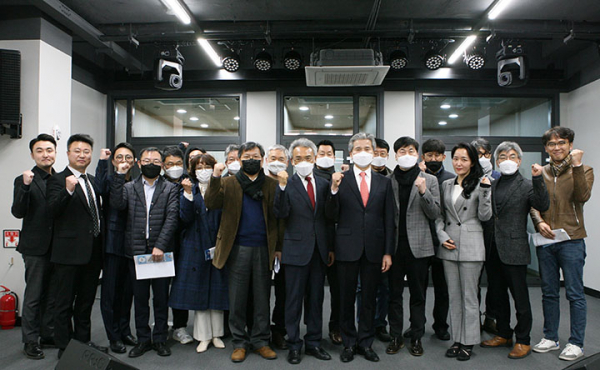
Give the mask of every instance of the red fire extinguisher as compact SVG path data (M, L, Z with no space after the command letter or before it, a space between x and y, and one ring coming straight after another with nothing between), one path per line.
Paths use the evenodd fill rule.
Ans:
M14 328L16 320L17 302L18 299L16 294L4 286L0 285L1 288L5 288L0 293L3 294L0 300L0 326L2 330L10 329Z

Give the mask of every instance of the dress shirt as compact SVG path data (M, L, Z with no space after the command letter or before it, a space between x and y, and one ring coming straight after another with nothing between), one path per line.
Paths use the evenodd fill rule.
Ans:
M149 215L152 203L153 196L156 189L158 179L157 177L152 185L150 185L150 184L146 179L142 177L144 186L145 199L146 205L146 212L147 216L146 221L146 239L149 239Z
M82 173L76 170L70 166L68 166L68 168L73 174L77 179L79 184L82 188L84 194L89 205L89 203L88 192L86 187L85 180L81 177ZM96 199L96 195L94 189L94 188L89 180L89 175L86 175L88 183L89 183L91 190L92 188L92 194L93 200L97 205ZM99 210L97 206L96 208L97 218L99 222L99 226L100 224L100 219ZM75 191L72 192L67 189L68 193L73 196L74 192Z
M370 194L371 182L371 176L372 174L370 166L367 170L364 171L360 169L355 165L354 166L354 173L358 188L360 189L361 181L362 183L362 178L360 175L361 172L365 172L366 176L365 177L366 184Z

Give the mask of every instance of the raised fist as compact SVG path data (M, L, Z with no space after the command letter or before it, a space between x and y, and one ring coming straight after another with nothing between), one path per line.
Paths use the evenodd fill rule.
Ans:
M577 166L581 165L582 161L582 157L584 153L583 151L578 149L575 149L571 151L571 155L572 159L571 163L573 166Z
M488 177L484 176L481 181L481 184L491 185L491 183Z
M190 179L188 178L186 178L180 182L183 188L186 193L191 194L192 192L192 187L193 185Z
M418 190L420 194L424 194L426 190L426 182L425 178L418 176L417 177L414 183Z
M78 182L78 179L73 175L69 175L71 176L66 177L65 182L66 180L66 189L70 192L74 192L76 186Z
M422 172L426 172L427 167L426 166L425 161L420 161L418 164L419 168Z
M31 170L28 170L23 172L23 183L26 185L30 185L33 180L34 174Z
M337 172L333 174L332 173L331 184L331 188L334 192L338 190L339 188L339 186L344 176L341 172Z
M286 186L288 179L288 175L287 171L281 171L277 174L277 178L281 186Z
M111 152L109 149L103 148L100 152L100 160L106 160L110 158Z
M213 170L213 177L220 177L225 169L226 167L227 166L223 163L216 163Z
M540 165L536 163L534 163L531 168L532 176L538 176L542 174L543 167Z
M130 167L129 163L125 162L122 162L118 164L117 171L120 174L126 174L128 170L129 172Z

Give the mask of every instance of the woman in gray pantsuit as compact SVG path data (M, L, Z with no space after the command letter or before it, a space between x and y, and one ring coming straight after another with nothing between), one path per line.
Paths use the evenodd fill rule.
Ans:
M443 262L450 300L450 325L454 343L446 353L446 357L457 357L460 361L470 360L473 345L480 342L479 306L477 295L479 278L485 257L485 248L481 221L487 221L492 217L491 194L491 184L489 179L483 175L483 171L479 163L477 152L470 144L460 143L452 149L452 162L457 178L444 181L441 188L442 204L442 217L436 220L436 230L443 247L438 250L437 255Z

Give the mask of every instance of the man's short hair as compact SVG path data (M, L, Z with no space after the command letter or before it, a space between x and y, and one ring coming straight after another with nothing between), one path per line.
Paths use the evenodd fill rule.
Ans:
M542 137L543 145L546 146L547 142L554 136L559 137L557 138L565 139L569 141L569 143L573 143L575 134L574 131L566 127L556 126L551 128L544 133Z
M30 141L29 146L31 152L33 152L33 148L36 143L42 141L47 141L52 143L56 150L56 145L57 145L54 137L48 134L42 133Z
M67 149L69 150L72 143L77 142L83 142L89 144L93 149L93 145L94 141L89 134L75 134L70 136L67 142Z
M325 139L326 140L322 140L316 145L317 147L317 151L322 145L327 146L331 146L334 153L335 153L335 147L333 142L329 140Z
M225 154L225 158L227 158L230 152L234 151L238 151L239 153L240 146L236 144L229 144L226 148L224 154Z
M376 143L376 148L386 149L388 152L389 154L390 147L388 143L383 139L377 138L375 139Z
M433 152L437 153L444 154L446 149L445 145L443 141L438 139L427 139L422 145L422 150L421 148L422 154L424 154Z
M298 138L292 142L290 146L289 151L293 157L293 152L295 148L300 147L310 148L313 153L313 157L314 155L316 158L317 152L317 148L315 144L310 140L306 138Z
M290 158L290 153L287 148L280 144L275 144L268 148L267 153L267 157L271 151L274 150L279 150L283 151L283 152L287 162Z
M132 154L135 160L136 156L136 152L133 146L129 143L125 142L120 142L122 143L117 144L113 150L111 154L111 160L114 159L114 156L117 150L121 148L125 148L129 150Z
M169 156L180 157L178 158L184 159L184 155L182 151L180 150L178 146L172 145L174 146L167 146L163 149L162 154L163 161Z
M241 145L240 146L238 152L238 157L241 158L242 154L247 151L252 150L255 148L259 148L261 158L265 156L265 152L263 146L256 142L248 141L250 142L246 142Z
M396 152L401 148L409 146L413 146L418 153L419 148L419 144L415 139L408 136L403 136L405 137L401 137L394 142L394 152Z
M484 149L486 153L491 153L492 148L491 145L488 140L480 137L471 142L471 144L478 152L480 148Z
M348 148L349 153L353 152L354 143L359 140L370 140L373 148L373 151L376 147L375 136L369 133L360 132L354 135L353 135L349 141Z
M156 147L147 147L142 149L139 156L139 160L141 160L141 159L146 152L158 152L160 155L161 153L161 159L163 162L165 158L162 152Z
M514 150L517 154L518 158L521 159L523 155L522 149L520 147L516 142L508 141L504 141L498 145L494 153L494 158L498 159L498 155L503 152L509 152L510 150Z

